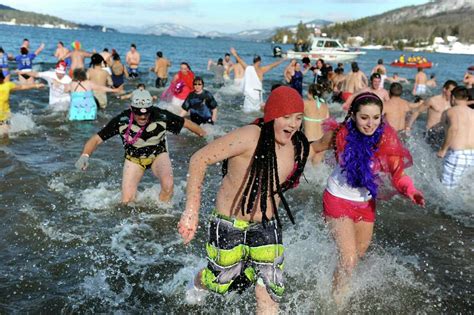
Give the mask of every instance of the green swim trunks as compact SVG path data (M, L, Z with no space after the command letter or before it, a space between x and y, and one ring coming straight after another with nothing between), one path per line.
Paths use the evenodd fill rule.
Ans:
M209 240L206 245L208 265L202 272L201 282L208 290L223 294L232 290L243 290L256 282L265 286L272 299L277 302L281 299L284 291L283 272L284 261L282 239L282 232L275 220L271 220L265 227L260 223L254 223L226 217L215 213L210 219L209 230Z

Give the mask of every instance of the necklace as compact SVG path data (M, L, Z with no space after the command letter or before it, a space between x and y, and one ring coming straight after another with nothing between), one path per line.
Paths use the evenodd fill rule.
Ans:
M140 129L133 138L130 139L130 131L133 123L134 117L134 113L131 111L129 119L129 124L124 136L124 140L127 144L131 145L135 144L143 132L148 122L143 126Z

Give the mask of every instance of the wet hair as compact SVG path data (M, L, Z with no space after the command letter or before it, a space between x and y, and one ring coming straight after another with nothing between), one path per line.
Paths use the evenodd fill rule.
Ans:
M161 51L157 51L156 56L160 58L164 55L163 54Z
M29 39L28 38L24 38L23 41L28 41L29 43Z
M5 77L2 70L1 72L0 70L0 84L3 84L5 79Z
M275 85L274 83L271 87L271 91L272 91L279 87L280 87L284 85L280 83L276 83Z
M390 89L389 90L390 96L394 96L398 97L402 95L403 88L401 84L397 82L395 82L390 85Z
M74 69L73 74L73 79L80 82L85 81L87 80L87 76L86 71L82 68L76 68L78 69Z
M351 65L352 72L358 72L359 70L358 63L356 62L352 62Z
M398 72L395 72L394 71L393 76L398 76L399 75Z
M342 74L344 71L344 69L340 67L337 67L334 72L337 74Z
M431 74L430 77L430 79L433 79L437 76L435 74Z
M186 65L189 71L191 71L191 68L187 62L181 62L181 65Z
M343 68L344 66L344 64L342 63L337 63L337 67L339 68Z
M0 53L5 53L4 49L1 47L0 48Z
M377 63L378 65L382 65L383 63L383 59L378 59Z
M203 81L202 77L198 76L196 76L193 81L193 85L198 82L201 82L203 87L204 87L204 79Z
M20 52L23 56L24 55L28 54L28 49L26 47L22 47L20 48Z
M261 61L261 57L259 55L255 55L253 59L253 63L256 63Z
M90 66L100 65L104 62L104 58L99 54L96 53L92 55L91 58Z
M259 139L247 174L244 181L242 196L240 203L240 209L243 215L245 215L253 212L256 204L260 200L260 210L262 213L262 223L265 227L269 219L267 216L267 200L270 199L274 212L277 223L280 227L281 224L275 199L275 195L278 195L284 207L291 222L294 224L294 219L287 202L283 194L283 192L297 185L306 163L309 152L309 144L307 139L301 130L296 131L291 140L295 149L295 169L291 176L281 185L278 170L277 156L275 150L275 143L274 120L264 123L262 119L256 122L261 128Z
M141 86L144 90L146 87L144 83L138 83L136 87L138 90Z
M219 58L217 62L217 65L223 65L223 59L221 58Z
M381 79L381 74L376 72L377 73L373 73L370 77L370 79L371 83L374 79L377 79L375 78Z
M230 57L230 54L229 53L225 53L225 57Z
M459 85L453 80L447 80L443 85L443 89L449 89L450 86L456 87Z
M57 43L64 47L64 43L61 41L60 41Z
M112 55L112 58L114 61L121 60L121 59L118 53L116 53Z
M108 48L104 48L103 51L105 52L109 52Z
M456 86L451 92L452 97L456 99L457 100L468 100L469 98L469 92L465 86Z
M136 49L136 46L133 42L130 47L132 47Z
M316 83L310 84L308 88L308 92L312 95L314 99L320 98L324 98L324 93L330 93L331 91L331 87L330 89L329 84L327 84L323 82L324 83Z
M308 57L303 57L302 59L302 63L307 65L308 64L312 63L311 62L310 58Z

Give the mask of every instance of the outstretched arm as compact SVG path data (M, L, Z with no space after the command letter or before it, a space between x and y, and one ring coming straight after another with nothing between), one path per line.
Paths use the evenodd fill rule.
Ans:
M205 136L207 132L198 125L190 120L185 118L183 127L189 130L195 134L201 137Z
M41 44L35 52L35 55L37 55L44 49L45 45L46 44L42 43Z
M230 51L232 55L236 58L237 62L241 64L242 65L244 69L248 66L247 65L244 60L239 57L241 56L238 56L237 52L234 47L230 48Z
M282 58L277 61L268 65L264 66L261 67L262 74L263 73L265 73L276 67L282 63L286 61L286 59Z
M329 131L324 134L322 138L316 141L312 142L310 146L310 150L308 158L308 160L312 160L313 156L321 152L323 152L329 149L330 149L333 139L334 135L334 131Z

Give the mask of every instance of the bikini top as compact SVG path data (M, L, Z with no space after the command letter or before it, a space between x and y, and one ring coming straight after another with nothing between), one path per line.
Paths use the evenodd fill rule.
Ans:
M305 121L321 123L322 122L329 117L323 118L313 118L306 116L303 117L303 118ZM318 110L320 109L321 105L321 103L325 103L325 100L320 98L316 96L315 101L316 99L316 105Z

